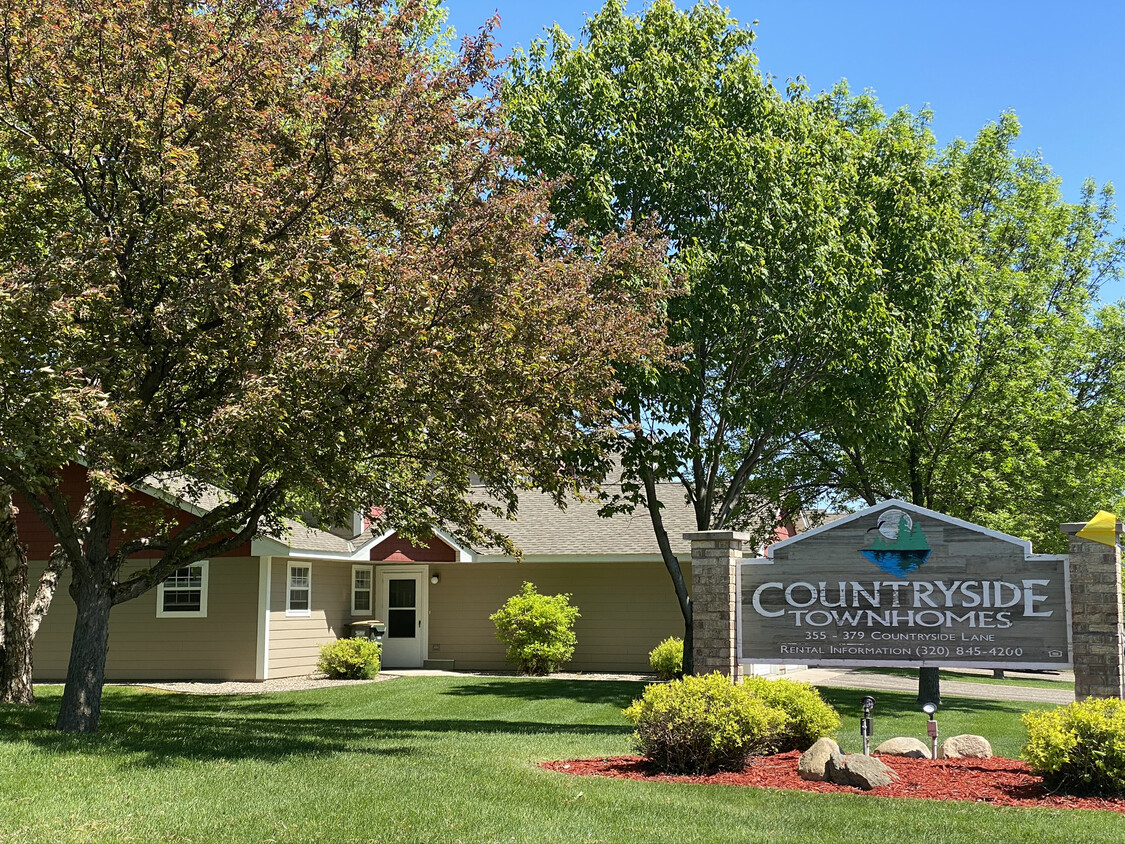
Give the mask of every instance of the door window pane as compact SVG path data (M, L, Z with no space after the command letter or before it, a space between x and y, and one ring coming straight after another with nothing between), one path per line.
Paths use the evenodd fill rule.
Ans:
M413 577L409 579L389 579L388 584L388 608L416 608L416 590L417 582Z
M416 610L412 609L388 609L386 636L392 638L416 638Z

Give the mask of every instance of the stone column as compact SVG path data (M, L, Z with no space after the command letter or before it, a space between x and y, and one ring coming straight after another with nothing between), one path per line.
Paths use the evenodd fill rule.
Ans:
M1084 523L1062 524L1061 529L1069 535L1069 570L1076 701L1091 697L1125 697L1125 629L1123 625L1121 561L1120 549L1077 537L1076 533L1084 527ZM1116 534L1120 537L1123 524L1117 523Z
M737 572L742 560L743 545L749 538L748 534L732 531L707 531L685 534L683 538L691 542L692 556L693 653L695 674L704 674L717 671L737 681L740 674L736 646L736 607L740 597L737 593Z

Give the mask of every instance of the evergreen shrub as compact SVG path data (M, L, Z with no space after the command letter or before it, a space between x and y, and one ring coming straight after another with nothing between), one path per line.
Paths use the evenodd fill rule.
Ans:
M572 627L580 615L578 608L571 606L569 593L550 596L540 594L532 583L525 582L521 592L511 598L495 613L489 617L496 627L496 635L506 646L506 657L522 674L539 675L549 674L573 657L577 639Z
M379 642L363 638L348 638L325 644L320 646L320 655L317 666L319 670L331 679L371 679L379 673L381 661L381 646Z
M1043 778L1048 787L1073 794L1107 796L1125 796L1125 701L1119 698L1095 699L1090 698L1048 711L1034 711L1026 713L1022 720L1028 732L1028 743L1023 754L1031 769Z
M657 771L681 774L699 774L742 770L750 756L769 751L786 721L786 715L753 695L745 688L717 672L702 676L688 676L674 682L649 685L642 696L623 712L635 726L634 739L638 751Z
M649 663L652 671L664 680L672 680L682 677L683 671L683 656L684 644L682 639L669 637L658 644L649 654Z
M771 680L761 677L747 677L742 684L750 693L770 706L783 712L787 719L776 735L772 752L784 752L792 750L804 751L822 737L834 737L841 724L840 717L834 708L824 700L816 689L807 683L781 678Z

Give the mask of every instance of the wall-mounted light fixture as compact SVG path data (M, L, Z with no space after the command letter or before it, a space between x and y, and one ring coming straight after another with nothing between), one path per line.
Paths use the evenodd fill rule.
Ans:
M430 582L435 585L440 582L440 576L437 572L430 576Z

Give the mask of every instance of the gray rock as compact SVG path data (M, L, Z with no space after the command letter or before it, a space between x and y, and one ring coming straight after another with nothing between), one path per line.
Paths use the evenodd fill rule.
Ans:
M984 737L970 734L964 734L948 738L941 744L938 755L940 759L953 758L991 758L993 754L990 743Z
M843 766L847 784L866 790L888 785L897 777L892 769L876 758L857 754L852 754L844 757L844 762Z
M825 765L825 780L836 784L847 785L848 781L846 771L844 765L845 756L837 751L832 751Z
M931 759L931 752L929 747L918 739L909 737L898 737L885 740L873 752L880 755L905 757L919 759Z
M802 754L798 763L798 773L801 779L812 781L823 781L827 780L826 765L833 754L839 755L839 746L832 738L821 738Z

